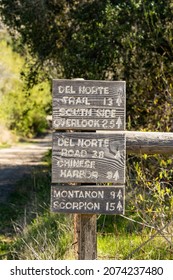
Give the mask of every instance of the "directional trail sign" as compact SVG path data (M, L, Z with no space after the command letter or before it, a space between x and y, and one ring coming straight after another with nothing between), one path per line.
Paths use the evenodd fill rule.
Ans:
M125 81L110 81L68 80L53 80L53 128L59 130L65 130L69 129L80 130L125 130L125 102L126 98L125 93Z
M73 213L88 214L124 214L125 180L125 166L126 150L125 127L125 116L126 90L124 81L64 80L53 80L53 117L52 121L54 130L53 135L52 158L52 176L51 199L51 210L54 212Z
M75 213L94 214L124 214L124 194L125 186L85 186L85 188L82 186L66 186L52 185L51 202L51 208L53 212Z
M52 164L52 183L112 183L118 185L125 184L125 134L120 132L115 134L93 133L82 132L70 133L61 133L55 132L53 135Z

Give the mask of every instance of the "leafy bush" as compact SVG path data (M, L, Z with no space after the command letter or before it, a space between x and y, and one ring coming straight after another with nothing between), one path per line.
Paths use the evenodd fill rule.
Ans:
M0 44L1 51L0 64L0 68L2 72L1 78L2 82L0 86L0 122L5 124L8 128L23 136L32 136L40 132L44 131L45 128L47 128L47 124L46 117L51 109L51 99L50 86L48 81L39 80L38 84L34 85L30 88L28 87L24 75L22 80L21 72L28 68L26 63L25 65L25 58L13 51L12 44L9 38L9 43L6 39L1 39Z
M8 128L15 131L23 136L32 136L38 133L43 131L47 126L46 115L50 108L51 99L50 92L50 88L48 82L44 82L35 86L30 90L26 91L21 88L14 90L3 96L1 104L2 106L1 110L1 114L5 120L5 122Z
M161 156L149 156L145 155L140 157L136 158L129 157L129 161L127 173L128 178L127 179L127 213L128 213L142 222L154 228L159 228L163 227L167 223L172 220L173 212L173 193L172 186L173 182L172 159L167 157Z

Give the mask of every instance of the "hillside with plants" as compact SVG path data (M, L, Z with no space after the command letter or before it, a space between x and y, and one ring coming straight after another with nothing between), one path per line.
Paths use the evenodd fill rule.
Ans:
M0 8L2 20L8 30L10 37L1 39L1 49L0 68L3 74L0 90L1 105L0 110L0 118L2 123L12 130L23 136L34 136L46 128L45 116L51 112L51 84L52 78L80 78L96 80L126 80L127 95L126 130L173 132L173 120L172 116L173 98L173 5L171 0L164 1L148 0L131 0L127 1L113 0L100 1L96 0L83 1L73 0L25 1L0 0ZM145 155L137 156L127 155L126 182L126 211L124 216L100 216L98 220L98 245L101 258L173 259L172 247L173 229L172 221L173 215L173 157L160 155ZM46 172L50 184L50 154L47 159L49 166ZM39 179L37 186L39 195L43 184ZM23 236L26 250L30 241ZM31 223L31 229L37 223L34 219ZM47 200L46 205L46 212L50 208ZM47 228L46 234L49 234L49 226L46 222ZM35 241L35 247L31 246L32 250L38 248ZM130 246L134 254L129 255ZM35 226L34 231L39 235ZM40 217L45 215L44 210ZM37 254L42 258L46 256ZM66 248L70 248L69 243ZM36 254L32 258L37 258Z
M0 36L0 69L1 73L0 88L0 123L1 127L6 128L10 130L15 134L21 137L31 137L36 135L44 131L47 127L46 115L50 112L51 108L51 98L50 83L45 79L40 80L39 82L31 87L28 87L27 82L24 75L30 62L28 62L33 60L26 52L23 55L14 48L16 48L8 32L4 29L1 29ZM8 139L5 140L8 142Z

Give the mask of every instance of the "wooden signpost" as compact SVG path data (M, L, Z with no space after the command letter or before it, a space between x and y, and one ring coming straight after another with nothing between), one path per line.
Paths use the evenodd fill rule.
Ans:
M79 236L78 245L79 255L78 259L96 259L96 231L93 237L93 233L96 229L96 214L124 214L125 182L125 167L126 145L125 133L123 132L125 128L125 82L101 81L67 80L53 80L53 128L60 131L53 133L52 164L51 210L54 212L71 213L78 214L76 229ZM99 133L99 130L110 130L109 133ZM120 131L115 134L110 131Z

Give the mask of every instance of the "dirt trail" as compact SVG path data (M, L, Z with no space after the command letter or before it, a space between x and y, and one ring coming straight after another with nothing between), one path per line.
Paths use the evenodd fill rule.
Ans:
M0 203L5 202L11 192L15 189L15 185L17 181L21 179L25 175L30 173L34 167L42 164L42 158L45 153L51 146L52 139L49 133L46 137L42 138L38 138L33 140L29 143L20 143L10 148L0 149Z

